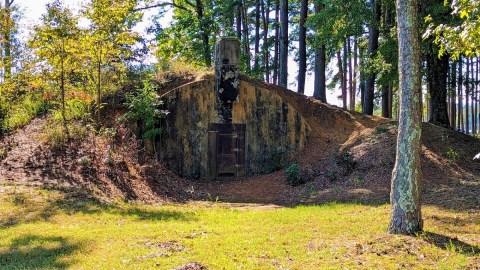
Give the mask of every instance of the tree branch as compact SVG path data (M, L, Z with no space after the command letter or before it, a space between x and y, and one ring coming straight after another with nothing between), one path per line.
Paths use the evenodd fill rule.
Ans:
M161 3L149 6L133 9L134 12L138 11L145 10L153 8L168 6L173 6L173 7L181 9L186 11L190 11L190 10L183 6L176 4L175 1L170 2L172 3Z

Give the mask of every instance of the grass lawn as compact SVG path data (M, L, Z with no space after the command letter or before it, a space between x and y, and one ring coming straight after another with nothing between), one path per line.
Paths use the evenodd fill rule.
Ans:
M104 205L94 201L60 192L5 184L0 187L0 269L172 269L190 262L198 262L209 269L448 269L474 269L480 265L480 217L477 211L463 212L428 206L424 207L425 232L416 237L385 234L389 216L389 205L327 204L287 208L283 207L248 204L232 204L217 202L197 202L160 206L148 206L128 204Z

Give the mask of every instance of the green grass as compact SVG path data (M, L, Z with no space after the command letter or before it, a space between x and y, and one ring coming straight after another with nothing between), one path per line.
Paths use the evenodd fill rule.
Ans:
M159 206L149 206L129 204L106 205L71 194L4 184L0 189L0 269L170 269L195 261L211 269L460 269L471 269L480 262L480 218L478 213L453 211L430 206L424 207L425 227L427 232L417 237L386 235L389 210L389 205L376 206L334 203L314 206L301 206L290 208L205 202L197 202Z

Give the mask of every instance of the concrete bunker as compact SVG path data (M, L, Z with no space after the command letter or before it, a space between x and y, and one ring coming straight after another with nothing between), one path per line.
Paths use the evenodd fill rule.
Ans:
M164 103L164 108L170 112L162 124L164 130L157 144L158 155L170 169L179 175L190 178L211 178L241 177L271 172L282 167L305 146L310 128L305 120L296 109L275 92L261 85L257 85L240 79L238 71L240 56L240 44L236 38L223 38L216 44L215 78L198 81L187 84L166 93L161 97Z

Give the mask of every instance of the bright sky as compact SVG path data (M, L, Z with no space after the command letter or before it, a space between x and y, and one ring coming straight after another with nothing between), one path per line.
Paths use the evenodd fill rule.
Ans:
M20 23L22 29L30 29L35 24L39 23L41 15L46 12L45 5L53 0L15 0L15 3L20 9L23 12L24 16ZM289 76L288 80L290 89L296 90L296 79L298 72L298 64L294 61L293 56L289 55ZM155 14L154 10L144 12L144 20L135 27L135 31L144 33L144 29L149 25L151 17ZM312 75L307 75L305 88L305 94L310 96L313 95L314 79ZM64 0L64 3L74 11L78 9L86 0ZM330 104L340 105L340 101L336 99L335 95L329 91L327 91L327 99ZM168 24L168 21L164 22Z

